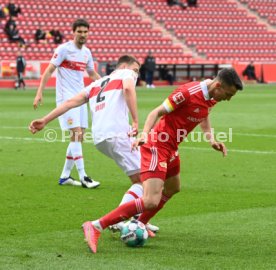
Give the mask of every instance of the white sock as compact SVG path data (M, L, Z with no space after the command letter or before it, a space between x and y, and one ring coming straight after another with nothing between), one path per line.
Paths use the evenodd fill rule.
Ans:
M69 143L66 153L66 158L62 173L61 174L60 178L68 178L70 176L71 170L72 170L74 165L74 161L73 157L71 153L70 145Z
M124 195L120 204L121 205L128 202L138 198L142 197L143 193L143 188L141 184L133 184Z
M101 231L99 232L103 231L103 229L99 221L100 220L96 220L91 222L94 227L99 231Z
M74 162L78 171L79 176L80 180L83 180L85 175L86 177L87 175L84 168L84 163L83 159L82 146L81 142L71 142L70 144L70 148L72 155L74 159Z

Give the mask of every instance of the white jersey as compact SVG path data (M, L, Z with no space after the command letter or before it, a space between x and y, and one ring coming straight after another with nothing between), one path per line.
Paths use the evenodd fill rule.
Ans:
M92 55L90 51L87 47L83 45L81 49L77 48L73 41L69 41L57 47L53 56L50 62L57 67L56 95L56 101L58 104L63 102L73 97L80 92L81 92L84 87L83 76L84 78L84 69L90 71L94 69L94 65Z
M108 75L90 84L85 90L86 95L89 99L90 108L92 116L92 132L95 145L109 138L119 137L124 138L128 137L128 132L132 130L129 124L129 115L128 117L129 110L123 94L123 81L130 78L136 85L137 76L134 71L127 69L119 69Z

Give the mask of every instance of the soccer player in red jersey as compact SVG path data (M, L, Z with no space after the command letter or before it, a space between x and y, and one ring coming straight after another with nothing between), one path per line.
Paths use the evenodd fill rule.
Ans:
M223 143L215 141L214 137L211 131L211 124L208 116L211 108L218 102L225 100L229 100L235 95L238 90L242 90L243 86L241 80L233 68L225 68L220 71L214 80L208 80L201 82L193 82L185 84L174 90L166 100L149 114L145 123L142 135L133 145L134 150L141 144L141 179L143 183L144 193L142 197L121 205L117 208L106 215L97 220L84 222L83 227L85 238L92 252L96 253L97 249L97 243L102 230L111 225L140 213L139 220L145 224L156 214L173 195L180 191L180 160L178 154L178 145L199 123L209 142L212 148L223 153L223 157L227 155L227 149ZM160 117L162 117L156 125L155 124Z

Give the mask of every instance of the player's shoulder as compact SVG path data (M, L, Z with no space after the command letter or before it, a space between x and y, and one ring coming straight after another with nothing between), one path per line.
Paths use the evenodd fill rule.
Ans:
M65 51L69 50L72 45L72 43L73 42L69 41L67 42L66 42L62 44L61 44L55 49L58 51Z
M125 79L131 78L131 79L135 80L137 79L137 75L133 70L129 69L119 69L115 70L112 74L112 77L124 80Z

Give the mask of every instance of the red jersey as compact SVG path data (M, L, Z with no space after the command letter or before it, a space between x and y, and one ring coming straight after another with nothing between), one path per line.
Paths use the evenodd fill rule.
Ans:
M156 125L153 130L154 131L153 135L149 135L148 140L152 145L154 145L171 150L178 150L178 144L201 122L208 116L210 108L216 104L216 100L210 99L208 92L207 85L205 81L201 82L193 82L185 84L173 91L167 99L163 103L163 105L169 114L164 115Z

